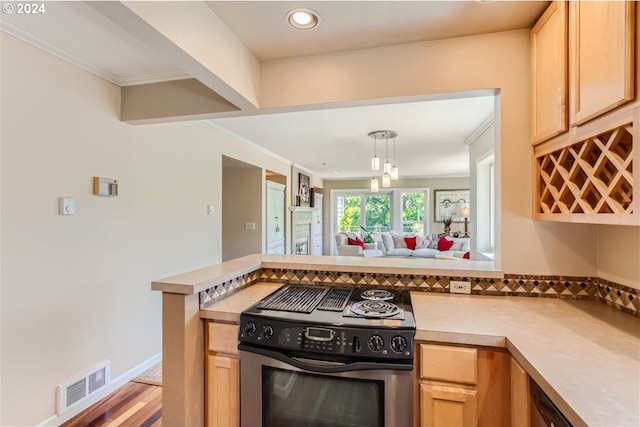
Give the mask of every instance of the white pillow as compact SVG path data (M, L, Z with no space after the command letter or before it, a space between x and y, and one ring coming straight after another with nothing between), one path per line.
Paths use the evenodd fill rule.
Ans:
M468 240L464 242L462 248L462 252L470 252L470 243Z
M408 246L405 240L404 239L405 236L399 234L395 232L391 232L391 236L393 240L394 246L396 248L407 248Z
M416 239L416 249L427 248L428 248L431 241L431 236L428 235L423 237L419 236Z
M454 241L454 243L453 244L449 250L452 251L462 251L463 246L463 242L461 241Z
M428 248L433 249L438 249L438 245L439 239L435 233L434 232L431 236L431 238Z
M394 249L394 243L393 238L392 238L390 233L389 233L383 232L385 233L381 233L382 241L386 251L390 251L390 250Z

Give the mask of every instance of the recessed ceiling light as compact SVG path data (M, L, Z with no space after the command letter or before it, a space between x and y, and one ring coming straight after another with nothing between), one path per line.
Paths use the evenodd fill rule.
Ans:
M319 15L314 11L309 9L303 8L298 8L292 10L287 13L286 18L288 23L293 27L297 29L312 29L316 27L320 22Z

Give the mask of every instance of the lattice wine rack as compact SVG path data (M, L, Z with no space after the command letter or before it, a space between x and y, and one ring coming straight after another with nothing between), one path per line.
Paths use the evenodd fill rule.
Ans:
M601 223L638 224L638 213L633 201L634 179L633 172L634 144L634 124L630 122L594 136L536 157L537 175L537 211L535 216L539 219Z

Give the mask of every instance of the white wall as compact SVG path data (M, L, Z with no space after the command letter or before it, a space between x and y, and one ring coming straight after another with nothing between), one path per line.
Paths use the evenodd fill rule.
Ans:
M598 227L598 277L628 286L636 289L640 289L640 227L634 226L602 225Z
M534 222L532 218L532 151L530 140L530 40L528 28L521 30L397 46L269 62L261 64L261 108L283 108L288 106L337 105L341 103L372 102L377 99L410 97L482 90L496 91L496 129L498 129L496 152L496 179L501 185L501 194L498 200L496 250L501 256L496 265L508 273L525 274L593 276L597 271L596 228L590 225Z
M150 290L150 281L221 261L221 202L222 154L238 158L288 176L291 167L195 122L134 127L119 121L120 90L113 85L33 47L2 33L1 94L1 265L1 403L0 426L36 425L55 415L55 387L106 359L110 360L114 379L161 352L161 294ZM117 178L120 185L120 195L112 198L92 196L92 176ZM61 216L56 213L59 196L75 197L76 216ZM206 205L213 202L217 213L208 217Z

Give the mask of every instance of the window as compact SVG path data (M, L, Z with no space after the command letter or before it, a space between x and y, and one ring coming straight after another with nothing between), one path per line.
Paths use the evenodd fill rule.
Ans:
M389 194L363 194L341 195L336 196L336 214L337 232L344 231L357 232L361 231L361 226L370 231L388 231L391 220L391 200Z
M336 210L337 216L338 232L345 231L359 231L361 223L361 196L337 196Z
M381 232L382 231L388 231L391 223L391 202L390 197L387 193L383 195L367 195L365 198L365 216L364 227L369 231Z
M402 194L402 228L404 233L414 233L417 235L423 236L425 232L425 192L407 192Z
M340 190L332 193L333 207L333 227L336 233L344 231L360 232L362 225L367 231L382 232L394 230L399 232L412 233L419 235L429 234L429 189L421 188L419 189L396 189L377 193L363 192L359 190Z

